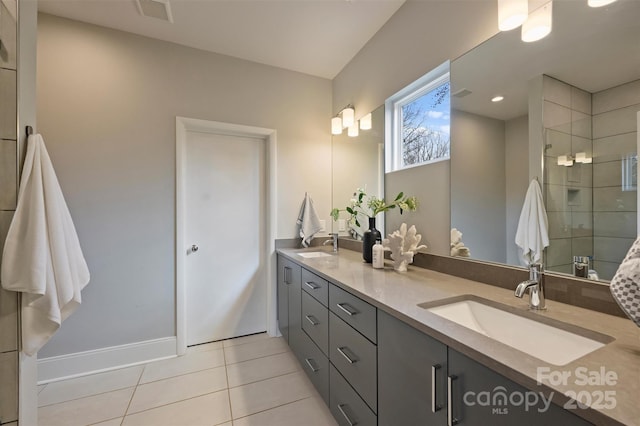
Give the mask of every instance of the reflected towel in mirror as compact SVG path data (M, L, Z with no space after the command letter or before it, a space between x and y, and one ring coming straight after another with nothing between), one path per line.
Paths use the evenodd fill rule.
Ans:
M533 179L528 188L522 209L515 238L515 242L521 250L521 260L525 266L535 263L541 263L544 248L549 246L548 227L548 221L540 186L537 179Z

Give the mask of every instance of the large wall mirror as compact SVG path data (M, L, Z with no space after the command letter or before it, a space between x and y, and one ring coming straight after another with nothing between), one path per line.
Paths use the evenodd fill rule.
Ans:
M500 33L451 63L451 226L463 232L463 240L474 259L521 266L515 239L518 220L529 182L536 177L542 185L549 222L550 246L546 249L545 266L548 271L572 274L574 256L591 257L591 266L601 280L610 280L637 234L637 154L640 100L640 1L620 0L606 7L589 8L586 1L554 1L553 6L553 31L547 38L534 43L522 43L519 30ZM500 103L490 101L497 95L505 97Z
M367 130L360 130L358 136L354 137L347 136L346 128L340 135L333 135L332 140L332 204L334 208L344 209L349 204L354 192L358 188L365 189L367 194L383 198L384 192L384 104L374 110L371 114L372 128ZM332 224L332 232L338 232L342 236L356 237L353 232L349 232L349 227L346 221L348 215L342 212L339 221ZM356 231L361 235L368 227L368 223L360 223L361 227Z

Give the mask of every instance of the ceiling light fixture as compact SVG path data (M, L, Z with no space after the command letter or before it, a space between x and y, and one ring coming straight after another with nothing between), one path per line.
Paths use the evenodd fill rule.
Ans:
M522 26L521 40L525 42L532 42L537 41L547 36L552 31L552 1L549 2L530 13L527 19Z
M600 7L602 7L610 4L616 1L617 0L588 0L588 6L595 8Z
M490 100L495 103L504 100L504 97L499 95L494 97Z
M499 29L502 31L506 31L514 29L523 24L527 18L528 14L528 0L498 0L498 19Z

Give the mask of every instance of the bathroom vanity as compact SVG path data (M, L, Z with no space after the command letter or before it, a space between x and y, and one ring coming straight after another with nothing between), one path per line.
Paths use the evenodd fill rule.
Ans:
M640 410L637 403L640 388L640 333L631 321L549 300L547 311L537 313L527 312L527 301L513 297L513 292L488 285L416 267L405 273L396 273L388 263L385 269L374 269L362 262L360 253L348 250L309 257L300 256L310 250L280 249L278 253L278 304L279 328L307 374L330 409L337 422L342 425L507 425L520 424L537 425L640 424ZM563 365L549 363L431 312L427 307L466 297L486 300L533 319L562 325L567 330L601 341L600 347ZM540 341L533 344L543 346L551 342Z

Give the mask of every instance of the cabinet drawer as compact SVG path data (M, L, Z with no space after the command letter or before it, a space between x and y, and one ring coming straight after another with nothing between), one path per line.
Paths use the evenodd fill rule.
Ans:
M322 397L327 405L329 404L329 360L307 335L302 335L300 349L297 354L300 364L318 392Z
M328 309L308 294L302 291L302 328L321 350L324 354L328 356L328 338L329 332L328 313Z
M329 285L328 281L309 271L303 268L302 271L302 289L312 296L322 304L326 307L328 304L328 299Z
M351 426L355 425L362 426L375 426L377 422L376 416L363 401L336 369L333 365L330 365L330 400L329 407L338 424L342 426Z
M373 411L377 412L377 347L334 314L330 312L330 334L330 342L329 357L332 363L346 379Z
M329 294L329 308L338 316L361 333L371 341L376 343L377 339L377 331L376 333L377 323L376 308L368 303L334 285L330 285Z

